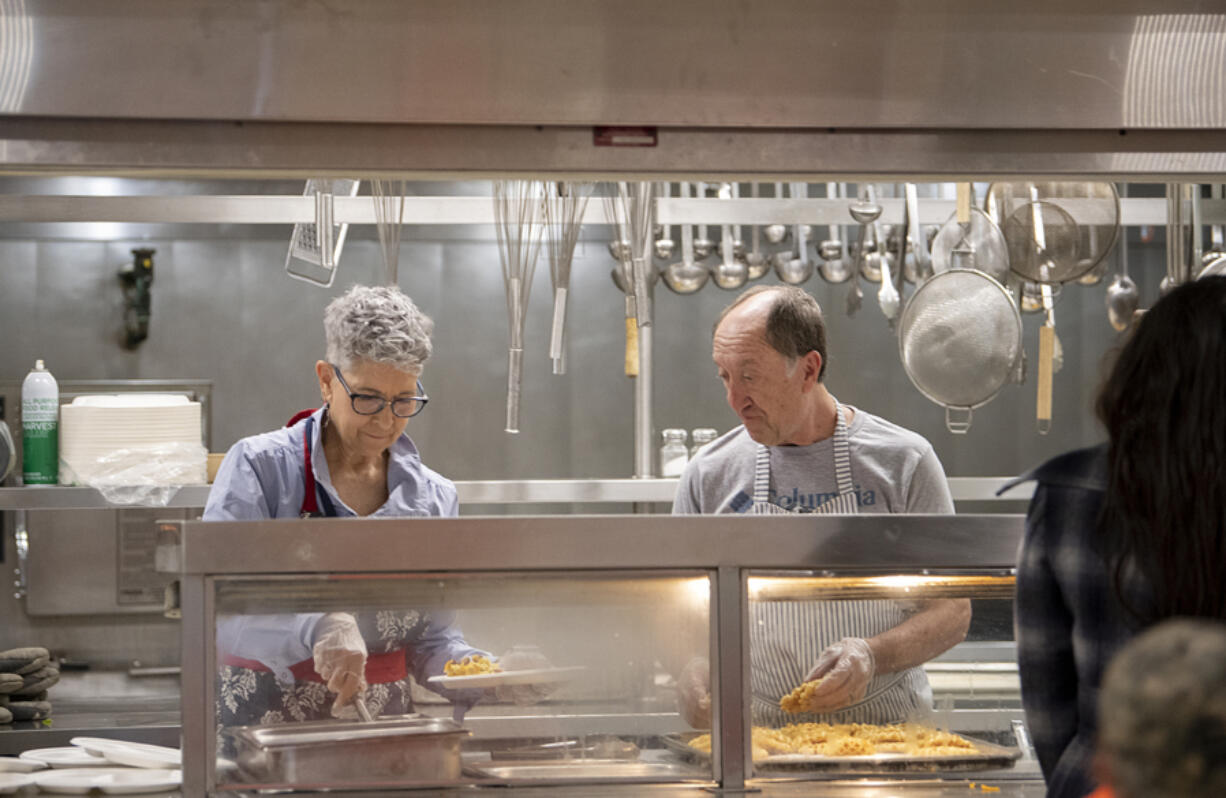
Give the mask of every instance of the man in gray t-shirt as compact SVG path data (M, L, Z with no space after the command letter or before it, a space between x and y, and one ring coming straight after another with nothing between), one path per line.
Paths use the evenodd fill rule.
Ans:
M826 335L820 307L811 295L793 286L759 286L746 291L722 312L713 337L713 357L729 403L743 424L703 448L686 466L674 502L673 513L953 513L953 506L944 472L930 444L923 437L863 411L839 404L825 387ZM751 682L755 722L777 725L787 721L895 722L923 709L930 692L919 666L964 639L969 624L970 602L961 598L914 602L756 602L751 630ZM682 712L695 727L709 725L709 669L705 660L696 657L682 672L679 693ZM779 710L779 699L800 683L821 680L804 700L804 714L787 715Z
M921 436L864 411L844 406L851 420L847 427L850 461L858 513L953 514L954 508L943 469L931 445ZM738 512L731 504L739 494L752 495L757 443L742 424L702 448L686 469L674 500L674 514L725 513ZM783 510L805 512L818 508L837 495L832 436L805 446L767 446L771 477L768 500Z

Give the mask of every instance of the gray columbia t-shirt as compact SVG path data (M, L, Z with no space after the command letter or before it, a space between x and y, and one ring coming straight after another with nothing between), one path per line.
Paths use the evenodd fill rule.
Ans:
M944 471L930 443L920 435L857 408L848 431L852 475L859 513L896 513L951 514L955 511ZM672 506L675 514L706 514L735 512L729 505L741 492L752 499L757 443L751 439L743 426L739 426L703 447L685 468ZM832 437L807 446L769 446L771 468L770 501L784 509L819 506L837 494Z

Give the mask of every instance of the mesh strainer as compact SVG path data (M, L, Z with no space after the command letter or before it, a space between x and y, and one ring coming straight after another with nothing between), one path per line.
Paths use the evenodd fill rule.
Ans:
M956 214L952 215L939 230L932 243L932 263L934 272L942 272L952 269L978 269L1003 282L1009 274L1009 251L1006 239L999 227L986 213L972 207L966 223L959 223Z
M946 427L955 434L969 431L973 409L992 400L1013 375L1021 349L1022 324L1015 303L1006 289L995 279L977 270L953 269L933 275L919 287L905 307L900 324L900 357L908 377L919 391L932 401L946 407Z
M1022 205L1010 214L1004 223L1004 233L1009 249L1009 260L1012 270L1029 281L1042 284L1057 284L1073 280L1082 273L1083 263L1078 257L1079 231L1074 219L1059 205L1052 202L1040 200Z
M1114 184L1105 182L1091 182L1062 181L1054 182L994 183L989 188L984 208L1003 227L1008 218L1022 207L1039 199L1057 205L1075 221L1077 241L1075 254L1053 282L1066 282L1078 279L1092 271L1109 253L1119 236L1120 210L1119 196Z

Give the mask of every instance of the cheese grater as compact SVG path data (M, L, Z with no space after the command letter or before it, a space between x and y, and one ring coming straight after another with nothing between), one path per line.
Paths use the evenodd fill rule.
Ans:
M348 223L335 224L333 220L333 200L336 195L353 197L357 194L360 181L351 179L338 179L334 180L312 179L307 181L303 195L315 198L315 222L295 224L287 256L285 270L291 277L325 287L331 286L347 232Z

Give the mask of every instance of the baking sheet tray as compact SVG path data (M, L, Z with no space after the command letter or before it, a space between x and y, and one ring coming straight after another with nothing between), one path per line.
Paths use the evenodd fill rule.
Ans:
M464 773L473 777L512 780L552 781L569 779L596 780L615 780L619 779L660 780L709 779L709 770L705 773L680 763L635 761L615 759L576 759L567 761L509 762L495 761L465 765Z
M753 761L757 770L772 769L807 770L829 772L919 772L987 770L1012 767L1021 754L1018 748L1001 746L965 735L960 735L977 746L978 753L934 756L917 756L900 753L888 753L852 756L830 756L803 754L776 754ZM666 735L660 739L666 747L685 760L705 763L709 761L709 755L688 745L688 740L700 735L696 732L676 735Z
M573 679L586 670L586 666L567 666L546 668L503 671L457 676L436 675L428 677L426 681L450 689L487 688L502 686L544 684L568 681Z

